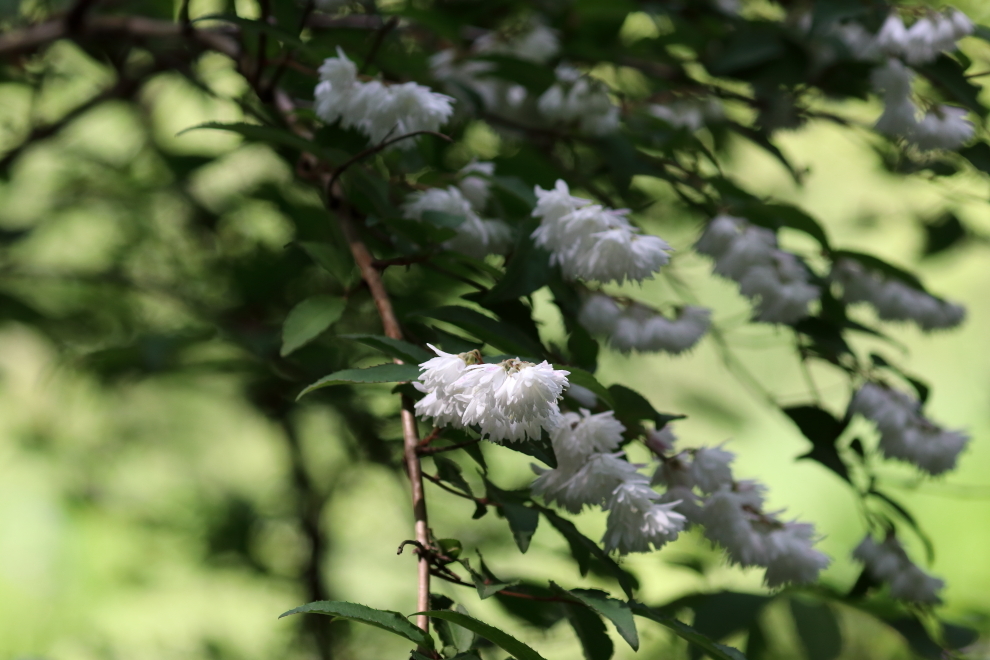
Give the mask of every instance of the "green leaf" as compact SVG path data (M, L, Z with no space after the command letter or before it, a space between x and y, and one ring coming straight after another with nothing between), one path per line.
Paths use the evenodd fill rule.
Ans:
M592 540L580 533L572 522L559 516L550 509L534 504L534 508L540 512L554 528L563 535L568 543L572 555L578 563L581 574L585 575L591 567L591 559L596 560L605 571L614 577L628 597L632 599L633 591L637 585L633 576L625 571Z
M473 495L470 486L463 476L461 467L457 463L450 459L440 455L433 455L432 458L438 470L438 477L442 480L452 485L456 488L469 495Z
M296 244L316 263L336 279L340 284L346 288L350 287L360 276L350 251L332 244L312 241L301 241Z
M636 651L639 647L639 640L634 617L632 611L627 603L610 597L606 592L599 590L575 589L566 592L579 600L585 605L612 622L623 639Z
M665 611L674 612L683 607L690 607L694 613L693 627L696 632L713 640L718 640L746 629L756 620L763 608L771 599L765 596L727 591L706 594L695 594L680 599L664 607ZM692 649L691 658L700 657L700 646Z
M316 155L334 165L340 164L346 160L347 155L337 150L328 150L283 128L268 125L241 123L206 122L202 124L185 129L176 135L182 135L190 131L202 129L222 130L238 134L250 141L286 147Z
M326 330L341 317L346 306L346 300L342 298L324 295L310 296L298 304L289 312L283 324L282 333L282 346L279 354L284 357L313 340Z
M477 591L480 599L484 600L509 587L515 585L519 581L504 581L499 579L487 569L483 559L480 559L481 572L473 569L468 559L463 559L460 562L470 574Z
M670 629L681 638L689 642L706 653L714 660L746 660L745 656L737 649L720 644L704 635L694 628L672 617L665 615L639 603L630 603L630 607L635 614L654 621Z
M925 257L940 253L959 244L969 237L969 233L966 227L954 213L947 212L936 220L923 224L926 237L924 252Z
M847 482L851 483L847 467L840 457L836 447L836 442L847 427L848 422L839 420L826 411L815 406L795 406L782 409L798 427L806 438L812 442L812 450L798 458L814 460L833 471Z
M814 238L821 246L826 251L830 249L829 241L823 227L812 217L802 210L794 206L786 204L774 204L758 202L751 202L738 208L737 213L755 224L775 230L786 227L800 231Z
M429 649L434 649L434 639L418 627L409 622L407 618L398 612L375 609L361 604L339 601L316 601L283 613L279 618L297 614L311 613L327 615L332 617L350 620L375 626L406 638L421 647Z
M499 647L518 660L545 660L540 654L530 647L504 632L496 628L460 612L454 612L447 610L436 611L418 612L414 614L425 614L431 617L446 620L468 629Z
M339 335L340 338L355 340L380 351L384 354L410 364L420 364L436 356L429 351L405 341L379 335L359 334L349 334L347 335Z
M674 420L686 418L684 415L674 415L658 412L646 398L639 393L629 388L619 384L613 384L608 389L614 403L613 409L617 418L629 427L634 426L634 422L648 420L653 422L658 430L667 423Z
M614 408L615 402L609 389L605 388L592 374L582 369L568 365L559 365L555 364L554 368L568 371L568 381L572 384L581 386L591 391L595 394L610 408Z
M614 652L614 646L608 634L604 623L599 615L580 605L567 603L564 607L568 620L581 644L585 660L609 660Z
M844 250L839 251L833 251L832 256L833 260L837 260L841 258L848 258L859 262L863 265L879 272L884 275L901 281L911 287L922 292L927 292L924 286L916 276L909 272L893 265L872 255L854 251Z
M521 552L525 553L528 549L531 539L537 528L539 520L539 511L524 504L527 500L524 491L506 491L499 488L486 479L486 497L499 505L499 513L506 518L515 540Z
M520 229L515 247L506 265L506 271L496 284L484 297L482 303L486 305L527 296L546 285L550 280L552 270L549 264L549 253L535 245L530 235L539 223L534 220L524 224Z
M841 654L842 646L841 631L835 615L827 604L819 602L804 602L795 598L790 598L790 605L791 611L799 637L807 655L808 660L833 660Z
M315 390L335 385L357 383L376 383L405 382L417 380L420 373L419 367L415 365L389 363L366 368L347 369L335 372L324 377L308 386L298 395L298 399Z
M929 563L934 562L935 554L933 542L926 532L922 529L916 518L902 505L890 496L876 489L871 487L868 494L878 498L888 504L908 525L914 532L921 541L926 551L926 556Z
M446 306L422 312L419 315L449 323L458 327L491 346L510 354L521 357L538 358L544 354L543 347L531 339L523 332L513 326L469 308L461 306Z
M975 85L967 78L963 67L949 56L941 54L936 61L930 64L916 67L916 69L946 95L948 99L964 106L982 117L986 116L987 111L978 100L981 90L979 86Z
M975 167L985 173L990 174L990 145L983 142L979 142L971 146L959 150L959 154L965 158Z
M238 25L247 34L256 35L264 33L285 44L304 51L308 48L307 44L291 33L276 25L263 21L248 19L231 14L211 14L194 18L191 23L208 20L217 20L224 21Z

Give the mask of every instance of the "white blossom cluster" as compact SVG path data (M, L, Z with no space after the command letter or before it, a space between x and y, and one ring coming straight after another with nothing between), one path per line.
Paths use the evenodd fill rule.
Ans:
M910 462L931 475L938 475L955 467L958 456L969 441L969 437L965 432L944 429L921 414L919 401L908 394L874 382L866 382L856 393L850 403L850 412L859 414L875 423L880 433L879 448L886 457Z
M580 413L564 412L562 424L550 434L558 465L554 470L543 470L533 467L539 473L532 486L533 492L573 513L578 513L586 506L600 506L609 512L605 534L602 541L606 550L622 553L643 552L659 547L676 538L686 523L685 517L673 510L677 503L660 503L661 495L650 486L649 478L638 471L639 466L623 460L621 452L617 452L625 427L614 418L612 411L595 414L583 409Z
M703 525L706 537L725 548L731 562L744 567L761 566L766 568L764 582L771 588L787 583L809 583L816 580L819 572L829 564L829 558L813 547L818 539L812 524L780 520L779 513L763 512L765 486L753 480L736 481L730 467L735 455L719 447L702 447L667 456L672 450L674 437L653 438L648 444L661 460L652 482L665 485L668 489L661 501L677 502L676 510L683 514L689 522Z
M925 331L953 328L959 325L965 317L965 308L957 304L936 298L895 278L885 276L853 259L844 258L836 261L833 265L830 278L842 285L842 299L848 303L866 302L875 308L880 319L891 321L912 321Z
M535 190L538 201L532 215L541 219L540 225L532 234L535 244L551 252L551 264L559 265L565 278L569 280L581 279L593 281L623 283L626 279L636 282L651 278L669 259L670 246L659 237L643 234L627 220L628 210L607 209L586 199L571 195L567 183L558 179L553 189L545 190L537 186Z
M724 117L724 110L720 103L712 97L707 99L680 99L662 104L650 104L646 109L648 114L663 121L674 128L683 128L693 133L708 125L722 121Z
M770 230L750 224L747 220L727 215L719 215L710 222L695 247L697 251L715 258L715 273L738 282L742 295L756 301L755 320L774 323L793 323L808 315L808 305L822 295L820 288L810 283L808 271L794 254L778 249L775 234Z
M883 112L875 124L875 129L882 134L903 138L923 150L944 149L954 150L966 143L974 134L974 126L966 117L967 111L962 108L946 105L935 105L927 113L922 113L912 98L913 82L916 76L915 71L898 59L890 57L885 64L874 69L871 75L871 81L876 91L882 95L885 104Z
M480 98L486 110L511 115L522 109L529 96L525 87L489 75L497 68L493 62L460 57L455 49L445 49L432 56L430 60L431 71L436 79L444 81L450 94L466 99L462 89L469 89ZM559 41L556 31L536 22L527 29L510 39L505 39L494 33L486 33L474 41L470 55L486 55L501 54L542 65L556 56L559 51Z
M957 9L951 9L946 13L932 13L918 19L908 29L896 13L890 14L876 36L876 44L881 51L888 55L902 58L911 65L919 65L933 62L940 53L956 50L956 41L973 33L974 25L966 15Z
M449 354L430 346L437 356L419 365L422 372L415 386L426 395L414 406L419 417L432 417L436 426L477 427L482 436L494 441L520 441L526 438L540 438L543 429L553 430L561 424L561 414L558 403L564 389L568 386L567 371L555 369L545 361L539 364L510 359L497 364L485 364L476 351L462 354Z
M593 335L607 337L610 345L620 351L656 352L661 351L673 354L679 354L692 348L707 332L710 326L710 310L704 307L687 305L681 308L676 318L669 318L646 306L634 303L623 308L610 296L600 293L593 293L584 300L578 315L578 322Z
M474 168L462 172L463 176L457 187L433 188L412 193L407 198L402 208L403 216L408 219L422 221L424 212L435 211L463 217L464 221L456 227L457 235L445 243L446 248L480 259L489 254L504 254L511 242L512 234L510 227L501 220L481 219L477 213L488 200L488 180L471 174L490 172L489 163L478 163L467 167Z
M924 604L937 604L941 602L938 592L944 587L944 581L928 574L910 560L902 546L895 536L889 534L883 542L878 543L868 534L853 552L853 557L863 563L869 575L876 580L890 584L890 596L897 599Z
M555 71L557 82L544 92L537 101L538 110L544 118L553 122L576 126L581 133L597 136L606 135L617 130L619 123L619 108L613 103L603 82L590 78L571 66L561 65Z
M324 122L331 123L339 120L344 128L354 128L365 134L375 145L390 137L396 137L418 131L436 131L449 119L453 111L453 98L434 92L429 88L412 82L388 85L376 80L364 82L357 79L357 67L338 46L338 56L326 59L319 69L320 81L315 90L315 112ZM412 148L414 140L403 140L394 144L398 148Z

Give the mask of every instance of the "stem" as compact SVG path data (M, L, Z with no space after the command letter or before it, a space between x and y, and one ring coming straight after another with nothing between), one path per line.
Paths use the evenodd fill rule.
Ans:
M381 319L385 336L399 340L403 338L401 328L396 318L388 295L373 257L359 236L353 221L346 209L338 209L339 222L354 259L371 293ZM424 547L429 547L429 531L421 465L417 450L419 446L419 436L411 400L403 394L401 415L405 465L410 479L416 541ZM418 587L417 612L429 611L430 579L429 557L424 553L418 553ZM428 633L430 619L425 615L417 615L416 625ZM402 364L401 360L395 359L395 363Z

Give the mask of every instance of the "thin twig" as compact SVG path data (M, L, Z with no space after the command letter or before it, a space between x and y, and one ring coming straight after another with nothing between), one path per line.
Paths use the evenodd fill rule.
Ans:
M264 29L259 30L257 54L253 76L253 87L259 88L262 73L266 64L267 34ZM260 0L260 22L267 23L269 18L270 10L270 0Z
M412 132L392 138L384 140L378 144L363 150L346 161L334 171L326 187L328 199L332 198L330 194L334 185L341 175L350 167L361 160L371 155L373 155L402 140L420 135L427 134L442 138L448 142L452 142L452 139L444 134L433 131L423 130Z
M358 72L359 74L363 74L372 62L388 33L398 25L398 17L393 16L376 31L373 43Z
M341 208L336 211L340 225L362 277L367 284L379 313L385 335L393 339L403 340L403 334L392 307L390 298L385 288L378 270L374 265L374 259L362 240L348 211ZM417 450L419 443L418 431L411 398L402 395L401 419L403 434L404 460L411 484L411 490L416 541L425 547L429 546L429 531L421 465ZM428 556L420 555L418 563L418 588L417 611L424 612L430 610L430 565ZM416 624L425 631L429 631L429 618L425 615L418 615ZM333 177L326 188L328 192L332 190ZM395 363L402 364L401 360L395 359Z
M418 451L421 456L426 455L431 455L451 451L476 444L480 442L480 438L471 440L451 445L439 447L433 447L421 446Z

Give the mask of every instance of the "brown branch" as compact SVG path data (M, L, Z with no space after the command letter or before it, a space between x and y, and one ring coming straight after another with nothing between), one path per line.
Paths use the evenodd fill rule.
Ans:
M421 130L412 132L384 140L378 144L368 148L356 154L346 161L335 170L326 187L328 199L332 199L331 192L335 183L344 172L350 167L361 160L371 155L373 155L398 142L405 139L425 134L431 135L442 138L448 142L452 142L451 138L441 133L425 130Z
M403 335L379 272L375 266L373 257L359 236L357 229L347 210L339 208L337 214L340 225L362 277L367 284L379 313L385 335L393 339L402 339ZM401 415L405 466L410 479L416 541L426 548L429 544L429 530L421 465L417 452L419 437L411 399L403 394ZM430 570L429 557L421 554L418 561L418 587L417 612L424 612L430 610ZM429 618L425 615L417 615L417 626L425 631L429 631ZM333 177L327 187L328 194L332 189ZM401 364L401 359L394 362Z
M237 33L235 28L215 29L191 29L179 23L136 16L94 16L85 21L76 34L71 34L65 20L54 19L22 29L0 34L0 57L28 55L44 48L57 40L71 36L101 40L128 38L136 40L148 38L189 38L203 49L216 51L236 59L240 57L241 49L236 37Z

